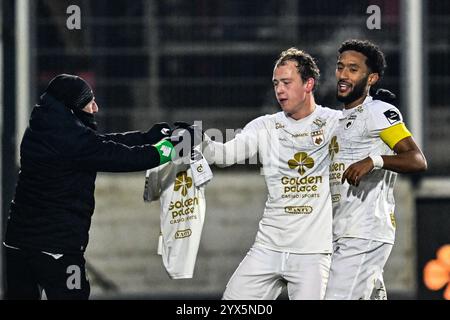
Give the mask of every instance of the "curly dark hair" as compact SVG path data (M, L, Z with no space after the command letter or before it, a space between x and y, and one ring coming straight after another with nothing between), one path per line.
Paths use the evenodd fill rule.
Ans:
M350 39L343 42L338 50L339 54L349 50L356 51L366 56L366 64L372 73L378 73L380 78L384 75L384 71L387 66L384 54L377 45L367 40Z
M306 82L309 78L313 78L315 81L314 90L317 88L320 77L320 71L315 61L310 54L307 53L294 47L291 47L281 53L279 57L275 63L275 68L281 65L285 65L287 61L297 61L297 69L303 81Z

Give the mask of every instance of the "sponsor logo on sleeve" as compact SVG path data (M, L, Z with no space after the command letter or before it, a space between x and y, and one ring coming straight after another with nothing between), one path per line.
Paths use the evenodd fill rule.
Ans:
M400 114L394 109L390 109L386 111L385 110L384 114L391 125L401 120L400 118Z

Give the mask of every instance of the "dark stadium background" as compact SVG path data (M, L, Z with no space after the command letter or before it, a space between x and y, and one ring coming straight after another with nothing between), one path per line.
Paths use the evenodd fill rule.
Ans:
M163 1L37 0L28 2L27 29L27 67L25 76L28 93L17 91L19 39L17 29L19 0L0 0L2 41L0 45L1 97L0 102L2 117L1 214L4 227L17 176L17 150L24 119L17 106L22 94L27 94L29 108L25 110L26 117L47 83L55 74L64 73L80 74L92 84L100 107L99 119L100 131L110 132L146 129L155 122L182 120L187 121L202 120L203 128L231 129L242 128L246 123L260 115L277 111L271 80L274 62L280 52L292 46L303 49L315 56L322 75L316 98L320 104L336 108L334 72L337 48L342 41L351 38L366 38L378 44L386 54L388 68L380 86L396 92L398 106L408 122L410 109L405 97L405 89L417 79L406 77L405 0L339 0L335 1L255 0L167 0ZM441 299L443 292L430 292L422 282L422 270L427 261L433 258L438 247L450 243L449 195L450 141L450 3L445 0L424 1L421 14L423 21L421 50L423 54L421 79L423 84L422 146L427 157L429 169L424 175L403 176L404 190L412 207L405 206L401 197L396 200L410 215L403 228L398 246L403 252L396 265L413 266L407 285L398 284L391 297L395 299ZM108 297L107 293L116 292L113 297L171 298L178 297L203 297L186 289L182 294L171 288L159 295L149 289L136 292L126 286L127 280L117 281L98 262L90 265L97 298ZM257 220L248 223L248 237L225 272L229 275L250 244L257 226ZM66 26L68 5L78 5L81 10L81 30L69 30ZM366 23L369 15L366 10L372 4L381 8L381 29L368 30ZM210 298L219 298L224 283L211 284L211 278L205 282L211 289L203 295ZM238 166L227 172L233 175L258 171L256 167ZM91 256L93 261L102 261L101 249L110 250L107 244L100 244ZM121 175L123 183L142 182L139 176ZM105 188L120 187L109 180L103 180ZM97 202L108 203L110 198L97 196ZM199 257L215 258L201 251ZM117 276L128 277L125 271ZM183 286L182 282L171 287Z

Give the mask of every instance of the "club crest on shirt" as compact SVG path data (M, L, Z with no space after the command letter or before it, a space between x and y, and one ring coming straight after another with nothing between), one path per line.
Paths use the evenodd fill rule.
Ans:
M324 134L324 130L322 129L318 130L316 130L311 132L311 137L314 145L317 146L321 146L324 142L325 141Z
M396 122L400 121L400 114L394 109L390 109L386 111L385 110L384 114L389 122L390 124L394 124Z
M314 145L316 146L320 146L325 142L324 131L323 127L326 125L326 120L322 119L318 117L311 123L313 124L311 130L311 137Z
M349 116L346 120L344 127L345 130L347 130L351 128L357 117L357 115L355 114L353 114Z

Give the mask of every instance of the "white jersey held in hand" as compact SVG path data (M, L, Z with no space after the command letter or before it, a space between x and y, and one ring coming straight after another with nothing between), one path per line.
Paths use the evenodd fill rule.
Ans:
M358 187L352 186L346 182L342 185L341 181L343 172L352 164L369 156L393 155L394 153L392 149L398 141L411 135L404 125L401 114L397 108L390 104L377 100L373 100L369 95L360 106L343 111L343 117L340 121L336 134L332 139L329 148L332 163L330 167L330 179L333 207L333 232L334 240L344 237L349 237L373 240L393 244L395 236L395 219L394 214L395 204L393 191L397 173L386 170L374 170L362 178Z
M206 178L202 176L202 183L199 187L194 184L191 168L198 167L198 163L192 166L188 164L170 162L158 167L147 170L144 194L144 201L153 201L159 198L161 207L160 212L161 231L158 246L158 254L162 255L164 267L172 279L184 279L193 277L194 270L204 222L206 206L205 195L205 184L212 178L212 174ZM206 161L202 162L203 170L210 170Z
M325 253L332 253L332 212L329 183L329 164L328 145L342 112L317 105L314 112L305 118L298 120L291 119L283 112L259 117L247 124L241 132L225 144L206 139L208 143L204 150L204 155L208 162L221 166L226 166L245 162L246 158L251 162L258 155L262 165L262 170L268 190L268 195L263 216L256 236L255 245L278 251L304 254Z

